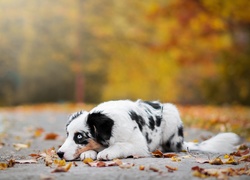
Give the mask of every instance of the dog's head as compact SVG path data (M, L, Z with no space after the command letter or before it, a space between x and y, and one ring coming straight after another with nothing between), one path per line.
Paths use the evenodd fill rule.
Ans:
M71 115L68 122L66 126L67 137L64 143L57 152L58 156L63 159L68 160L74 160L78 158L82 152L89 150L93 150L98 151L105 147L109 146L109 141L111 134L112 127L114 123L112 120L105 115L99 112L90 114L85 111L80 111Z

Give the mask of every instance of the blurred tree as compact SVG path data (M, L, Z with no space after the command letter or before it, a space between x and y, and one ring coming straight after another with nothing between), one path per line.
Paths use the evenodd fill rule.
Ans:
M183 103L239 103L250 104L249 97L249 76L247 72L249 53L249 1L243 0L233 2L225 0L153 0L137 1L129 0L125 1L107 0L100 1L90 0L54 0L1 0L0 5L0 53L0 104L9 104L56 101L74 101L97 102L101 100L128 98L158 99L164 101L171 101Z

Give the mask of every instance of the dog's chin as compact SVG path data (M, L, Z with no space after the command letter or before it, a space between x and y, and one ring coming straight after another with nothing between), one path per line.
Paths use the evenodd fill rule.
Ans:
M80 160L80 156L75 157L73 156L65 156L62 158L66 161L76 161Z

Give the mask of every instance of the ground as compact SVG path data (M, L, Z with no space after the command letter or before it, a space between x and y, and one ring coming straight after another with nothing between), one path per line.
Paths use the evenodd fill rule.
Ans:
M0 170L0 179L68 179L141 179L145 180L150 179L164 179L168 178L173 179L200 179L194 176L193 175L192 167L197 166L204 168L224 168L231 167L235 169L246 166L247 162L242 162L237 165L233 165L229 164L225 165L212 165L208 163L201 164L196 161L196 157L208 158L208 154L193 154L193 156L186 158L188 154L184 152L178 154L180 161L176 162L169 158L159 158L153 157L133 159L135 158L122 159L122 162L134 163L134 166L129 168L122 168L118 166L104 167L91 167L81 161L76 161L77 166L72 166L68 172L56 173L51 173L56 167L53 163L52 167L46 166L43 159L38 160L37 164L15 164L14 167L8 168L4 170ZM60 110L50 107L33 110L24 108L4 109L0 110L0 162L6 162L11 159L19 160L20 159L32 159L29 155L39 153L52 147L58 148L63 142L66 136L65 129L65 125L71 109L66 110L62 108ZM193 128L189 128L185 127L185 140L190 141L195 139L200 140L205 137L208 137L212 135L210 132ZM17 150L12 146L16 143L28 144L28 148ZM52 137L51 140L45 140L49 132L58 135L56 139ZM168 172L166 165L177 168L177 170L173 172ZM249 179L248 175L241 175L243 176L232 177L230 178L245 179ZM220 155L218 154L209 154L209 157L212 159ZM145 166L145 170L140 170L141 165ZM156 169L154 172L151 168Z

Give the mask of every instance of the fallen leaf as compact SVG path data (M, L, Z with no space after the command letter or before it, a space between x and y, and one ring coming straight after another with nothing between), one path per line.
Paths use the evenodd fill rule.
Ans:
M229 158L227 159L228 160L222 163L226 164L230 164L235 165L239 164L238 161L237 162L234 158L234 156L229 156Z
M10 159L7 164L8 166L8 168L13 167L15 164L16 163L14 159Z
M171 160L174 162L178 162L182 160L176 156L172 156L174 157L171 157Z
M247 165L243 168L234 169L232 168L214 169L204 169L197 166L190 168L194 171L193 174L194 176L202 178L211 177L216 177L218 179L228 179L228 176L248 175L250 175L250 171Z
M162 157L167 158L171 158L175 156L177 157L178 155L174 153L166 153L162 155L164 156Z
M241 144L238 148L238 150L246 150L250 148L245 144Z
M150 170L154 172L159 172L161 171L157 168L150 166L149 169Z
M54 161L54 165L55 164L60 167L61 166L65 166L66 165L66 161L63 159L64 160L55 159Z
M144 165L140 165L139 168L139 170L145 170L145 166Z
M43 156L39 155L41 154L30 154L28 155L37 160L38 159Z
M85 158L83 161L83 163L88 164L91 162L93 162L93 159L91 158Z
M46 140L55 140L59 135L55 133L47 133L44 138Z
M4 170L8 168L13 167L15 164L15 160L14 159L10 159L7 163L1 162L0 163L0 170Z
M220 158L216 158L214 159L209 161L210 164L215 165L222 165L223 163L221 159Z
M0 162L0 170L4 170L8 168L8 167L7 163Z
M246 154L248 155L242 156L239 160L239 161L243 161L250 162L250 154Z
M163 153L159 150L158 149L156 150L155 151L151 153L154 157L163 157Z
M174 167L172 167L167 165L165 166L168 170L168 172L172 172L178 170L178 168Z
M15 143L14 142L13 147L16 148L14 149L18 151L22 149L29 148L30 147L30 143L27 144Z
M22 164L31 164L36 163L38 162L34 159L30 159L26 160L15 160L15 163Z
M54 169L51 173L65 172L68 172L71 167L73 163L71 162L66 165L64 166L59 166Z
M106 161L108 162L100 161L92 161L94 162L89 162L88 165L92 167L104 167L118 165L114 162L112 162L108 161L110 162Z
M119 159L114 159L113 161L121 168L126 169L130 168L134 166L134 163L123 162Z
M44 129L42 128L36 128L33 135L35 138L40 137L44 131Z

